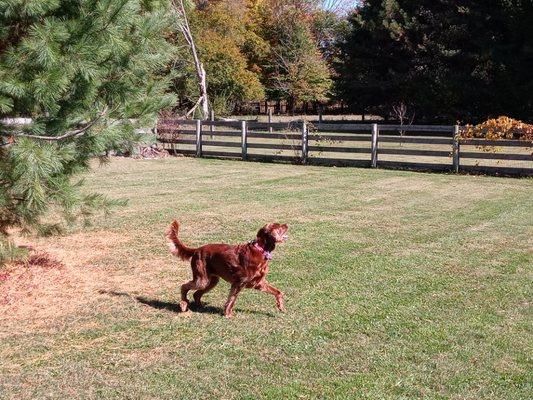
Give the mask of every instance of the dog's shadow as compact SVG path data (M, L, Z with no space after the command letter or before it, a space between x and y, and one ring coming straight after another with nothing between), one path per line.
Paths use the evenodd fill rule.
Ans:
M163 301L157 299L149 298L142 296L135 296L128 293L111 290L98 290L98 293L105 294L116 297L126 297L144 305L151 307L158 310L164 310L179 314L182 313L180 306L176 303ZM199 307L194 302L189 305L189 310L195 312L207 314L218 314L222 316L223 312L222 308L206 305ZM236 309L236 311L249 314L260 314L273 317L273 313L251 310L244 310Z
M151 299L141 296L134 296L133 298L138 302L151 307L155 309L161 310L165 310L177 313L181 313L182 312L179 306L179 304L171 302L167 302L156 299ZM190 310L195 312L211 314L221 314L223 310L212 306L208 306L198 307L194 302L189 305Z

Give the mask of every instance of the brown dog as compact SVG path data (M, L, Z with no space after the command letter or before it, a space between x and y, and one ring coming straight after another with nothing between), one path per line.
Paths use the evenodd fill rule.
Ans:
M255 239L245 244L236 245L220 244L208 244L194 249L183 244L178 237L179 224L175 219L166 233L171 243L171 253L183 260L191 260L193 279L181 286L181 296L180 307L182 311L187 311L189 303L186 296L189 290L196 290L193 296L197 306L202 307L201 297L216 286L220 277L231 284L229 296L224 309L224 315L230 318L238 294L244 288L252 288L269 293L275 296L278 309L284 312L283 293L265 280L268 272L268 262L272 258L271 253L275 247L276 243L284 242L287 238L286 233L289 227L285 224L272 223L266 225L259 230Z

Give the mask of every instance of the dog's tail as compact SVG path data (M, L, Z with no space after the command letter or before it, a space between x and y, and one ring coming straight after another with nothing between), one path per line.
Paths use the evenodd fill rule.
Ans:
M171 253L176 256L183 260L189 260L193 255L196 250L185 245L181 242L178 236L179 229L179 225L178 221L174 220L170 226L166 233L167 238L171 241L170 246Z

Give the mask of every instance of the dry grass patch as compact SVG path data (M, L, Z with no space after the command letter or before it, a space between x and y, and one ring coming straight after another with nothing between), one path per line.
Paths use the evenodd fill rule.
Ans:
M32 245L47 249L47 253L32 251L28 261L8 264L2 271L0 302L0 314L3 320L0 335L8 335L16 332L23 333L43 330L54 331L64 326L59 322L69 316L89 313L98 302L100 307L110 302L109 292L126 292L132 295L139 294L155 295L162 290L176 285L173 280L161 278L177 273L175 265L170 264L168 258L156 257L138 260L127 260L126 268L116 266L125 256L124 251L129 245L131 239L122 234L106 231L94 232L81 232L59 237L35 239ZM120 302L117 298L110 303ZM112 264L108 263L109 259L113 260Z

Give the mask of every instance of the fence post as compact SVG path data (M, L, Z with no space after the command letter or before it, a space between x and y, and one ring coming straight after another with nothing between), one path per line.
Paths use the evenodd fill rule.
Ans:
M272 110L269 106L268 108L268 127L269 133L271 133L273 132L272 127ZM268 102L267 103L268 105Z
M202 125L201 120L196 120L196 153L197 157L201 157L202 155Z
M302 121L302 132L301 130L302 137L302 156L301 154L302 159L302 163L305 164L307 163L308 155L308 133L306 121Z
M214 138L214 127L213 123L215 119L214 116L214 111L215 110L211 109L210 114L210 119L211 123L210 128L210 139L213 140Z
M459 131L459 126L455 124L454 129L453 146L452 150L453 158L453 172L457 173L459 172L460 164L460 152Z
M243 120L242 122L241 120L241 139L242 155L242 159L245 160L247 156L247 122Z
M378 137L379 133L378 124L372 124L372 128L371 147L371 167L373 168L377 168L378 152Z

